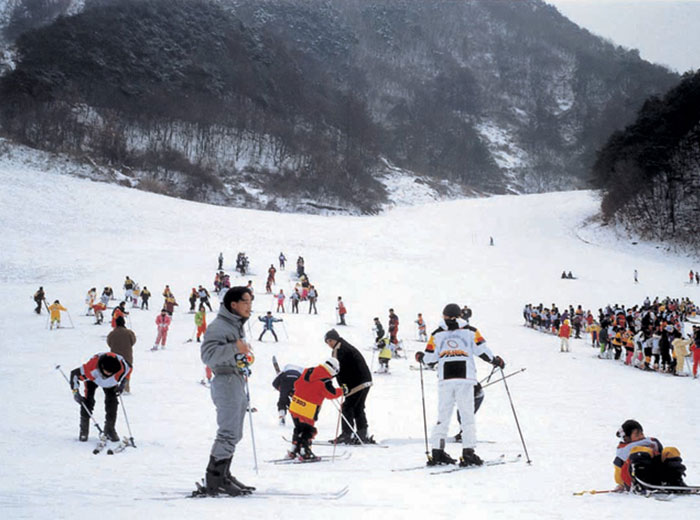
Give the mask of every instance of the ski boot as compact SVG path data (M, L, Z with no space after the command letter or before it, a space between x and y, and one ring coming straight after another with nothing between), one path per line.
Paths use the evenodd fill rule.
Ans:
M233 484L243 490L244 494L249 494L256 489L255 487L246 485L241 482L234 476L230 472L230 468L232 461L232 457L231 459L227 459L227 463L225 469L225 476L224 478L225 482L229 482Z
M375 441L373 436L368 435L367 430L365 427L364 429L362 429L358 430L358 434L360 441L364 444L376 444L376 441Z
M250 494L250 491L246 491L238 486L232 481L226 478L226 470L228 465L230 465L231 459L216 460L212 455L210 459L206 472L204 492L210 496L215 496L221 494L225 494L231 496L238 496L246 494Z
M300 459L298 460L305 462L314 461L320 458L314 454L309 446L305 446L302 451L298 458Z
M460 467L475 466L480 466L483 464L483 460L477 455L475 453L473 448L464 448L461 455L459 465Z
M79 441L81 442L85 442L88 440L89 434L89 422L88 418L83 418L82 416L80 422Z
M351 433L349 432L342 432L337 438L329 440L329 443L336 444L353 444L353 437Z
M280 410L278 411L279 425L285 425L285 422L286 410Z
M442 449L432 449L432 454L429 458L427 465L430 466L440 465L455 464L457 461L454 459Z
M104 434L109 441L115 442L119 442L120 438L118 434L115 429L114 425L109 423L105 423L104 430L103 429Z

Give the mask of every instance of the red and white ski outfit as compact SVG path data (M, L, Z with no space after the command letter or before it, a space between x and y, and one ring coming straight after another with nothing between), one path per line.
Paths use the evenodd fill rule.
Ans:
M157 325L157 337L155 343L156 346L160 344L164 347L166 343L168 331L171 321L171 317L167 315L160 314L156 317L155 322Z
M475 357L479 356L490 362L495 358L478 330L468 325L465 320L457 319L458 328L450 330L443 319L438 329L432 333L426 347L423 362L427 364L438 363L438 421L433 429L431 442L434 449L443 449L454 406L456 403L461 419L463 448L476 448L476 433L474 413L474 387L477 383Z

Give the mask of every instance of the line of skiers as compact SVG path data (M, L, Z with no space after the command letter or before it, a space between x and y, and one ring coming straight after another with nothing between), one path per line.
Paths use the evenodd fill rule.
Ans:
M700 271L696 270L695 272L691 269L689 272L689 284L693 284L694 280L696 285L700 285Z
M685 358L693 357L693 377L697 377L697 370L700 357L698 327L693 327L693 334L684 332L683 322L697 315L697 306L689 299L656 298L653 302L647 297L642 305L627 308L617 305L599 309L596 319L589 310L584 312L579 304L575 311L572 306L560 314L555 304L546 309L541 304L535 307L529 304L525 306L524 313L526 324L541 331L555 333L561 338L561 351L568 351L568 339L572 333L572 326L578 339L582 331L590 333L592 347L600 349L599 358L623 360L625 364L646 370L655 370L676 375L684 375Z

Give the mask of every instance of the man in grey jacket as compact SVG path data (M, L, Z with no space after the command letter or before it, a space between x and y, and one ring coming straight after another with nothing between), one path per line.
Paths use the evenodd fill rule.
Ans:
M216 318L209 326L203 338L201 346L201 359L213 372L215 376L211 383L211 395L217 411L217 420L218 428L216 438L211 450L210 458L206 473L206 494L215 495L222 493L235 496L251 493L255 488L243 484L230 474L230 467L237 443L242 439L243 425L248 404L246 389L246 378L250 373L249 364L252 359L250 348L244 337L244 325L251 313L252 293L248 288L239 286L228 290Z

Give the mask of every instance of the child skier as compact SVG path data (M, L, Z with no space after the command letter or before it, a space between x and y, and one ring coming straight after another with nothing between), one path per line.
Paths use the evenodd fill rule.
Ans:
M196 341L200 343L200 338L205 332L207 327L206 318L206 312L204 304L200 304L199 309L194 318L195 324L197 328L196 335Z
M86 316L90 316L93 309L92 309L95 301L97 297L96 294L96 289L97 288L93 287L87 293L85 301L87 306Z
M156 317L155 322L157 326L157 337L154 346L150 349L154 351L158 350L158 345L161 344L161 348L165 349L167 338L168 330L171 323L171 318L166 309L162 309L160 314Z
M285 301L286 296L281 288L279 292L275 297L277 300L277 305L276 312L280 312L285 313L284 301Z
M274 330L273 322L280 322L284 321L280 318L277 318L271 315L273 314L269 310L265 316L258 316L259 321L263 322L264 326L263 330L260 335L258 341L262 341L263 335L268 331L270 331L275 339L275 342L277 342L278 338Z
M303 461L311 461L319 459L311 450L312 441L318 431L314 426L319 414L324 399L336 399L344 394L343 389L334 387L331 379L338 374L340 367L338 360L334 358L330 358L318 366L305 369L294 385L294 392L289 410L295 425L292 440L295 449L289 453L289 458L298 458Z
M419 341L427 342L426 324L423 318L421 313L418 313L416 322L418 329Z
M50 329L53 329L54 323L56 323L56 328L60 328L61 322L61 311L67 311L67 309L60 304L59 300L55 300L53 304L48 307L50 314Z
M197 289L193 287L190 294L188 300L189 298L190 307L189 312L191 313L195 312L195 308L196 302L199 297L199 295Z
M279 421L280 425L285 425L285 417L291 401L291 398L294 393L294 385L301 374L304 368L294 365L285 365L283 370L278 374L272 383L273 388L279 392L279 396L277 404Z
M342 296L339 296L337 300L337 304L336 308L339 320L338 325L346 325L345 318L346 313L347 315L347 310L342 300Z
M382 338L383 347L381 349L378 354L379 366L378 373L389 373L389 362L391 359L393 354L392 350L390 346L391 344L387 338Z

